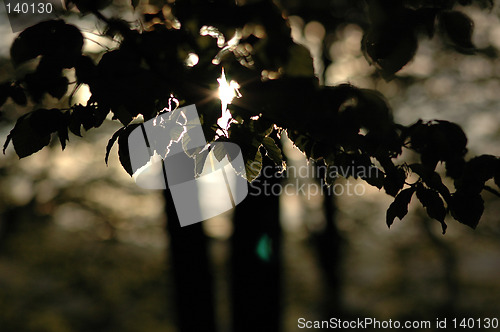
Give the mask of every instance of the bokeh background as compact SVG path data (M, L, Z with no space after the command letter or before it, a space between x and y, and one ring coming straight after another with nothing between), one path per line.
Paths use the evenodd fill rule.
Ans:
M162 192L140 190L121 167L114 149L107 167L104 162L106 142L120 124L107 120L99 130L90 131L82 138L71 136L65 152L56 144L20 161L10 146L0 158L0 332L147 331L176 331L168 236L166 230ZM473 230L447 217L449 227L446 236L441 235L439 223L428 219L420 205L411 203L409 216L387 229L384 213L393 199L368 184L363 196L334 196L334 212L339 255L334 263L338 272L335 290L322 270L315 242L316 236L325 226L324 195L282 195L281 200L281 223L283 230L283 276L282 285L283 331L298 331L297 318L316 320L331 318L426 319L431 321L449 315L459 318L500 317L500 202L490 193L483 194L486 204L485 213L478 228ZM389 83L378 77L361 53L362 24L340 23L333 29L313 19L318 11L339 20L355 13L342 11L344 2L300 1L282 1L288 10L294 40L310 48L318 75L326 85L348 82L360 87L377 89L388 98L398 123L409 124L419 120L444 119L460 124L469 137L469 154L500 154L500 62L495 55L500 48L500 12L498 6L489 11L473 7L462 8L475 20L474 43L491 51L472 56L463 55L445 47L440 39L421 40L416 58ZM217 321L221 331L230 331L230 314L228 257L233 227L228 214L203 222L204 231L210 236L210 252L215 275ZM10 30L4 7L0 7L0 82L16 74L9 60L9 47L15 35ZM76 16L68 18L85 27L85 50L97 53L103 48L117 46L99 35L99 28L90 16L81 21ZM16 118L29 109L16 106L9 100L2 108L0 139L5 139ZM291 164L306 167L305 157L284 139L284 148ZM89 95L83 86L73 97L84 102ZM121 11L126 5L118 3L112 10ZM123 12L123 16L133 21L134 15ZM309 178L300 178L301 183L315 181ZM333 301L338 311L331 311Z

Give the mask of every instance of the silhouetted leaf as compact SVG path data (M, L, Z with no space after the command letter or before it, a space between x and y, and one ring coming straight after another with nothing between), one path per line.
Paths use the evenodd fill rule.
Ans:
M394 74L406 65L415 55L418 45L417 39L412 27L405 25L409 22L402 22L396 23L392 22L377 26L373 26L364 36L362 42L362 46L364 53L368 60L376 66L382 73L385 79L392 79Z
M369 167L366 176L359 176L369 184L378 188L378 189L382 189L384 185L384 173L376 167L372 166L373 167Z
M472 36L474 25L473 21L466 15L458 11L443 11L440 16L439 20L442 28L450 40L457 48L457 50L465 53L469 53L473 52L475 48L472 42Z
M392 196L396 196L398 193L403 187L406 179L406 175L405 171L401 168L395 168L397 169L393 169L386 171L386 176L384 180L384 186L386 193Z
M109 140L106 147L105 162L107 166L108 163L109 155L112 148L114 144L122 132L125 128L126 127L123 127L121 128L115 132Z
M81 125L87 131L92 128L96 128L100 126L106 117L109 112L108 108L102 107L102 108L94 104L91 104L89 100L87 107L80 104L74 106L70 117L68 126L71 132L77 136L81 136Z
M360 124L364 127L370 130L377 130L392 123L392 115L386 98L378 91L367 89L360 89L357 95L358 103L356 109L359 119Z
M446 214L446 210L443 201L437 192L431 189L426 188L422 185L420 183L417 187L416 195L426 210L429 217L437 220L441 223L443 234L445 234L447 226L444 221Z
M410 148L421 154L421 160L423 165L430 170L434 170L439 161L443 161L450 163L462 159L466 152L467 139L462 129L456 124L446 121L432 121L424 123L420 120L405 131L405 137L409 137ZM456 173L460 170L452 170Z
M411 164L409 166L412 171L420 176L424 183L430 188L435 190L441 194L447 202L451 196L449 190L443 183L440 175L436 172L427 168L421 164Z
M484 201L479 193L468 193L463 191L457 190L452 196L451 204L449 206L452 216L458 221L474 229L476 228L484 211Z
M141 124L132 124L123 128L123 129L119 135L118 140L118 153L120 162L122 166L129 175L132 176L134 172L131 162L129 149L128 142L128 138L130 134L134 129Z
M11 139L17 155L21 158L26 157L40 150L50 143L50 133L42 134L32 126L31 118L33 113L28 113L18 119L15 126L10 133L4 146L4 152L6 148L10 139Z
M393 203L392 203L387 211L386 218L386 222L389 228L393 223L395 218L398 217L401 221L405 217L408 212L408 206L415 191L415 187L412 187L401 191L396 197Z
M24 30L14 41L11 47L10 53L14 65L18 65L34 58L40 55L45 55L49 54L56 55L61 59L69 60L75 58L80 55L83 45L83 37L78 28L72 25L66 24L61 20L52 20L39 23Z
M449 178L455 179L459 178L463 173L464 168L466 163L464 158L462 157L458 157L460 158L450 159L445 162L446 174L446 176L451 177Z
M58 129L57 134L58 132L58 136L62 149L63 150L64 150L66 146L66 141L69 141L68 133L68 129L65 125L64 127Z
M482 155L469 160L465 165L462 177L455 180L455 185L457 189L471 193L480 193L483 189L486 181L494 177L497 169L500 165L500 161L497 157L490 155Z
M32 112L30 114L29 120L32 128L40 135L47 135L56 132L61 129L67 126L67 119L61 110L53 108L54 109L39 109Z

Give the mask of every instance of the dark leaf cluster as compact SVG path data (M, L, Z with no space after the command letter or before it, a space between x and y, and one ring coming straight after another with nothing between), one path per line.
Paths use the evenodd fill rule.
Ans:
M34 59L38 61L34 70L16 82L0 84L0 100L2 104L9 98L21 105L27 105L27 95L37 104L48 94L60 100L67 92L69 84L63 69L74 69L78 85L87 84L92 94L85 106L71 103L67 109L39 109L21 116L7 138L4 150L11 141L19 157L29 156L49 144L52 134L57 133L63 150L68 139L68 132L81 137L82 131L100 127L109 113L124 126L111 137L106 148L106 163L113 145L117 142L120 162L129 174L133 173L127 143L128 135L139 125L133 120L141 116L146 121L176 106L196 104L207 143L231 142L238 144L242 151L248 181L254 180L261 171L263 154L284 168L284 157L276 139L285 133L309 159L323 161L329 169L349 170L340 174L346 177L360 178L396 198L387 211L387 224L404 217L414 194L430 216L440 222L444 233L447 213L463 224L476 228L484 209L482 190L496 191L485 184L490 178L500 185L500 163L496 157L486 155L466 160L467 138L459 125L446 121L417 122L407 127L394 122L390 105L379 92L350 85L321 86L315 76L312 58L306 48L293 42L285 16L271 1L261 1L239 6L232 2L178 1L158 11L144 14L142 28L132 28L129 23L117 18L106 18L99 10L107 6L109 1L73 0L73 4L84 14L93 14L106 25L104 35L119 41L119 46L97 57L82 53L83 35L77 27L60 20L46 21L26 29L16 38L11 47L12 62L17 66ZM454 6L477 4L487 8L489 1L368 0L368 19L362 44L367 59L377 67L385 78L391 78L412 59L417 49L419 36L432 37L437 31L460 52L472 53L476 50L472 42L473 22ZM233 119L226 131L216 124L221 115L221 103L216 94L223 65L229 79L240 83L241 98L235 99L229 109ZM209 149L186 150L200 174L210 148L219 160L235 157L214 143ZM405 149L415 152L420 159L418 163L408 165L395 162ZM438 163L444 163L447 177L454 183L445 182L436 170ZM325 183L332 184L335 178L326 172ZM182 146L188 146L189 134L182 136ZM416 174L418 179L411 184L411 174ZM195 54L197 62L186 61ZM131 7L137 7L137 2L132 0Z

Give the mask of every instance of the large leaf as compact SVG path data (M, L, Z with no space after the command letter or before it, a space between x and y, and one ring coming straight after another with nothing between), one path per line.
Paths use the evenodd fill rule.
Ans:
M453 217L458 221L474 229L476 228L484 211L484 201L479 193L469 193L459 190L453 194L450 206L450 210Z
M49 144L51 136L50 133L42 134L32 126L32 120L31 122L32 113L28 113L17 120L16 124L8 136L4 148L4 152L11 139L16 153L21 158L26 157L40 150Z
M48 55L46 54L56 55L61 59L67 60L76 58L81 52L83 45L83 36L77 27L67 24L61 20L51 20L39 23L24 30L14 41L11 47L10 54L14 65L19 65L40 55Z

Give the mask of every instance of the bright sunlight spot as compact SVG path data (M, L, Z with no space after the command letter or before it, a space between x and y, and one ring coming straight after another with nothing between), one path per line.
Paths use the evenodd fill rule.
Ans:
M219 81L218 96L221 101L222 107L222 115L220 119L219 117L218 123L221 128L227 129L229 123L231 119L231 114L227 109L227 105L231 104L232 101L235 97L238 98L242 96L238 90L240 86L236 81L232 80L228 82L225 75L224 69L222 69L222 73L221 77L217 79L218 83Z

